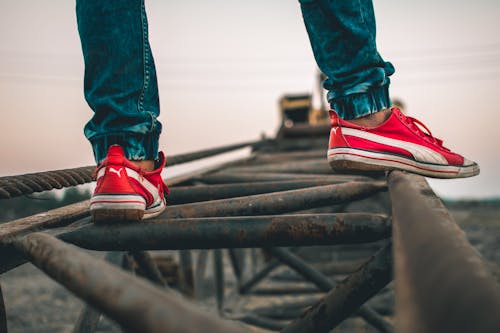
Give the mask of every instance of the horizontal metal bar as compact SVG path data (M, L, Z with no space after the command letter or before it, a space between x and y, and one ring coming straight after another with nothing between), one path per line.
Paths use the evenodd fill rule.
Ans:
M311 174L318 174L331 175L333 172L328 163L325 157L321 159L319 159L300 161L290 161L285 163L265 164L260 165L240 166L233 167L226 170L223 172L233 173L258 173L262 172L275 173L288 173Z
M241 172L230 172L222 171L217 173L205 175L196 179L204 183L211 184L237 183L248 182L276 181L291 180L319 180L328 181L331 183L329 184L353 181L371 181L374 179L364 176L342 175L310 175L304 174L282 173L273 173L269 172L263 173Z
M251 182L230 184L210 185L184 186L171 187L171 192L167 198L168 204L173 205L188 203L222 199L236 197L275 192L325 185L346 182L344 181L334 181L320 178L320 179L293 180L277 181Z
M216 318L195 308L190 304L173 293L155 286L142 279L137 278L101 260L97 260L93 257L48 235L40 233L34 233L15 241L15 246L27 256L32 263L98 310L117 322L126 332L175 332L196 333L201 331L216 332L246 332L242 328Z
M468 242L463 231L457 226L443 204L434 194L423 177L395 171L389 174L388 180L392 202L394 221L393 237L395 245L396 315L399 331L411 333L416 332L500 332L500 289L477 253Z
M326 158L327 154L327 149L323 149L302 151L289 152L285 153L280 152L268 153L260 153L255 156L254 160L250 163L251 165L256 164L268 163L290 161L297 160L301 161L306 159L315 158Z
M385 182L349 182L340 184L319 186L302 189L255 195L245 197L226 199L197 203L178 205L170 207L161 217L166 218L181 218L246 215L258 215L277 214L296 211L324 206L328 206L340 203L357 200L368 197L380 191L386 190L386 186Z
M225 248L242 247L297 246L370 242L389 237L391 230L390 220L382 215L358 213L345 213L343 214L329 214L258 216L220 218L157 220L153 222L145 222L138 224L131 224L88 226L60 235L61 239L84 248L109 251L114 250L148 250Z
M341 282L334 288L328 292L326 296L318 303L311 308L300 318L293 322L282 330L283 333L313 332L318 333L326 333L358 309L360 304L362 304L391 281L392 277L392 260L391 245L385 246L373 256L363 268L357 271ZM390 331L390 327L377 327L385 332ZM370 324L376 322L374 317ZM365 316L369 315L373 312L367 312Z
M282 127L280 130L280 135L285 138L301 138L305 137L309 138L314 136L327 137L330 131L331 125L328 123L324 124L317 125L303 124L295 124L291 127Z

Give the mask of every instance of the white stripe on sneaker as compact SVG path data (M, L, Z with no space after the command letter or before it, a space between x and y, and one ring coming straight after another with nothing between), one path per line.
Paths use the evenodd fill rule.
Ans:
M438 164L445 165L449 164L445 157L439 153L431 149L424 146L405 141L394 139L379 135L360 130L344 127L343 126L342 130L343 136L351 136L360 138L381 144L392 146L406 150L411 153L415 160L422 162Z

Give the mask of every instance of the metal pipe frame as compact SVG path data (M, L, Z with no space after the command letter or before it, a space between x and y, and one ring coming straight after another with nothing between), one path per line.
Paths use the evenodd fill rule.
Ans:
M396 311L396 322L398 331L411 333L418 332L473 332L477 333L490 332L500 332L500 289L477 253L468 242L463 232L455 223L441 202L434 194L423 177L392 171L388 177L388 181L393 208L394 226L393 230L395 265Z
M316 180L327 181L329 184L342 183L349 181L371 181L374 179L365 176L343 175L317 175L305 174L283 173L273 173L269 172L265 173L239 172L231 172L221 171L219 172L205 175L194 179L203 183L210 184L219 184L236 183L253 182L276 181L307 180Z
M202 217L257 215L277 214L330 205L363 199L387 189L385 182L347 182L339 184L319 186L302 189L293 190L235 198L172 206L165 213L160 216L163 218L179 218Z
M292 253L282 248L269 248L268 250L271 254L303 276L305 278L315 284L320 290L327 292L334 288L335 286L334 282L320 272L316 270L299 257ZM363 304L366 300L360 297L360 302L358 305L357 313L370 324L383 332L393 332L392 326L373 310L369 307ZM373 295L380 291L384 287L377 289L375 288L381 285L376 285L374 290L367 290L367 292ZM338 324L342 321L339 321L335 324ZM348 313L344 319L350 314ZM368 281L369 284L372 281ZM364 285L363 288L367 288Z
M389 243L379 251L359 270L351 275L328 292L326 296L318 303L308 310L304 315L293 322L282 330L283 333L294 333L305 332L326 333L358 309L360 305L372 297L392 280L392 248ZM377 322L374 316L369 321L372 325ZM365 319L374 312L366 312ZM379 329L385 332L384 327L376 327ZM390 331L390 327L386 327L387 331Z
M232 333L248 331L236 324L223 321L214 317L195 308L186 301L165 289L161 289L143 279L139 279L101 260L96 259L53 237L42 233L33 233L15 241L16 248L25 254L31 262L55 280L62 284L72 292L115 321L127 332L163 332L196 333L202 331Z
M171 188L171 192L167 199L169 205L174 205L197 202L238 197L259 194L283 191L332 184L345 182L338 180L334 181L327 179L306 179L304 180L289 180L239 183L229 184L208 185L190 186L176 186Z
M387 217L377 214L349 213L339 214L314 214L259 216L193 219L160 219L153 222L144 222L140 224L106 225L91 225L59 235L60 239L84 248L105 251L138 250L199 249L234 248L281 246L300 246L315 245L352 244L377 241L389 237L391 230L391 223Z

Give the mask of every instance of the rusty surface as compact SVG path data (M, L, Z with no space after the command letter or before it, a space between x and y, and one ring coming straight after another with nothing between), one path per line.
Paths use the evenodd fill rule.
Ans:
M393 207L394 224L393 237L395 245L396 315L398 331L411 333L416 332L500 332L500 289L477 253L468 242L463 231L457 226L441 202L434 194L423 177L397 172L391 172L388 179Z
M80 219L89 215L89 200L84 201L62 207L27 217L0 224L0 244L8 242L11 237L48 228L56 227L68 224L75 220Z
M275 173L289 173L327 175L331 175L332 171L326 159L323 157L320 159L316 159L297 161L289 161L285 163L281 162L282 163L263 164L244 166L238 166L229 168L224 172L231 173L250 173L254 172Z
M176 186L171 188L171 192L168 197L168 204L172 205L213 200L259 194L283 191L295 189L340 183L345 181L337 179L336 181L330 180L328 178L322 179L290 180L278 181L250 182L229 184L209 185L187 186Z
M287 333L309 332L322 333L326 333L358 309L360 305L370 298L392 280L392 258L391 245L386 245L378 252L359 270L341 282L333 289L318 303L311 308L299 318L283 329L282 332ZM389 327L384 331L390 331ZM380 329L385 329L382 327L376 327ZM373 320L369 323L373 324Z
M340 214L312 214L215 218L193 219L161 219L150 222L136 223L117 225L90 225L58 236L63 240L88 249L111 251L122 250L206 249L211 248L286 246L327 245L336 244L350 244L376 241L390 236L391 224L386 216L377 214L349 213Z
M228 333L245 332L246 330L231 323L225 322L197 309L187 302L168 290L156 287L145 280L136 278L129 274L101 260L96 259L48 235L39 233L34 233L15 241L16 247L26 255L32 263L91 305L120 324L122 328L129 332L162 332L197 333L201 331Z
M166 286L166 282L156 264L156 263L151 256L147 251L132 251L128 254L133 257L139 268L144 277L162 287Z
M222 216L255 215L277 214L331 205L360 199L368 197L378 192L386 190L385 182L347 182L347 183L319 186L303 189L292 190L265 194L254 195L245 197L225 199L196 203L173 206L160 216L164 218L180 218L201 217Z
M306 262L296 255L282 248L269 248L268 250L271 254L303 276L303 277L317 286L321 290L327 292L334 288L335 286L334 282L326 276L306 263ZM393 332L392 326L373 310L367 306L362 304L365 302L360 302L358 305L357 313L369 323L378 328L383 332ZM373 295L380 291L380 285L373 285L374 290L367 290L366 292ZM342 321L338 321L330 330L340 323ZM367 280L367 284L372 282ZM362 286L362 288L366 288L366 286Z
M330 184L341 183L349 181L371 181L374 179L366 176L346 175L317 175L305 174L283 173L274 173L268 172L264 173L240 172L228 172L223 171L202 176L194 179L204 183L211 184L239 183L246 182L280 181L293 180L320 180L329 182Z

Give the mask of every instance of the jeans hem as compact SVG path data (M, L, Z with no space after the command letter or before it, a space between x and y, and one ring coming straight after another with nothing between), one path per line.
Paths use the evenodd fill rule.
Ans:
M354 94L341 97L330 101L332 109L336 111L340 118L346 120L350 120L365 116L382 110L391 107L392 104L389 95L389 83L380 87L375 88L363 93Z
M146 134L141 134L129 132L123 132L121 133L114 133L98 136L91 139L90 140L93 150L95 159L98 164L102 162L106 157L109 147L116 144L122 146L126 158L130 160L156 160L158 156L159 144L158 144L160 132L153 132Z

